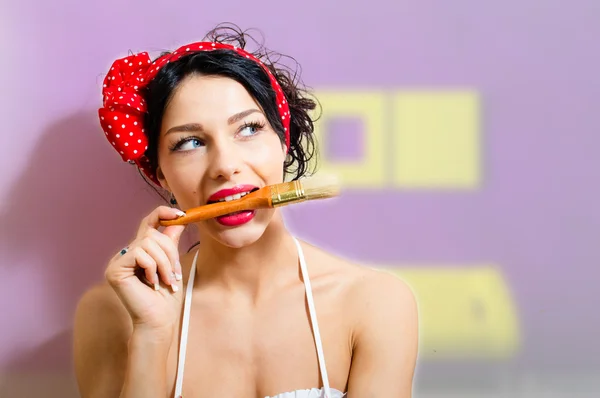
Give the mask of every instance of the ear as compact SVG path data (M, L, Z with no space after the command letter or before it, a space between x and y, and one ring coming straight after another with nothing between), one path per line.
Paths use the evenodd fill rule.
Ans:
M171 190L164 175L160 166L158 166L156 170L156 175L157 179L160 184L162 188L170 192L171 192Z

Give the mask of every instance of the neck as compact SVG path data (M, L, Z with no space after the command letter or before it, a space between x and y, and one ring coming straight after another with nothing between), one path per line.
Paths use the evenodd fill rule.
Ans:
M256 301L260 295L284 282L286 276L298 274L297 266L298 262L297 251L292 235L286 229L281 216L278 211L262 236L255 242L240 248L233 248L224 246L213 239L202 239L199 248L196 273L199 282L203 284L219 284L227 290L249 297L252 301ZM289 272L281 272L285 269Z

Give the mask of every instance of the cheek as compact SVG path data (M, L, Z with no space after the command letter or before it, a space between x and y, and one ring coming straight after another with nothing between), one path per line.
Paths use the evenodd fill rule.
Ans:
M206 172L205 157L198 153L190 153L189 155L181 156L169 156L161 163L161 167L170 187L173 191L188 192L192 189L196 189L198 183Z
M252 145L247 148L246 155L247 163L251 165L264 176L276 179L283 176L283 165L285 158L285 152L282 148L281 143L276 136L275 140L271 139L268 143L264 143L261 145Z

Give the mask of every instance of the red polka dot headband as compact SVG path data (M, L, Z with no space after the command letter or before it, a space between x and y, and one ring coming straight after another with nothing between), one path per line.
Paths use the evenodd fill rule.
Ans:
M145 154L148 144L144 129L144 114L147 110L145 100L139 93L157 74L163 66L193 52L221 49L233 50L242 56L252 60L261 65L269 77L272 86L276 94L276 101L284 129L286 147L289 149L290 141L289 131L290 121L289 107L282 90L275 77L263 62L244 50L228 44L205 42L198 42L184 46L171 53L165 55L152 62L147 52L140 53L116 60L111 67L103 83L103 106L99 110L100 123L108 140L119 153L124 161L135 164L154 182L158 184L156 177Z

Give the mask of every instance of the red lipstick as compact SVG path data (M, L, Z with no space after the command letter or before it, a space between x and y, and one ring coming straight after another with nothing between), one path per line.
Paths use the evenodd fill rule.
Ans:
M233 187L220 190L212 194L208 199L207 203L215 202L228 196L249 192L258 188L257 186L246 184L240 184L242 185L237 185Z
M233 227L245 224L252 220L257 212L253 210L245 210L217 217L214 219L220 224L226 226ZM212 194L208 199L207 203L217 202L222 199L236 195L248 193L258 188L257 186L246 184L241 184L233 187L220 190ZM235 200L234 198L229 200Z
M240 226L249 222L255 217L256 211L254 210L246 210L229 214L222 216L214 218L219 224L230 227Z

